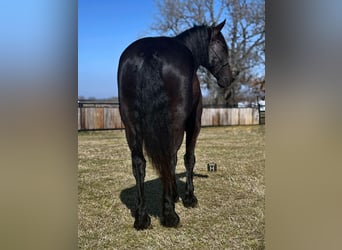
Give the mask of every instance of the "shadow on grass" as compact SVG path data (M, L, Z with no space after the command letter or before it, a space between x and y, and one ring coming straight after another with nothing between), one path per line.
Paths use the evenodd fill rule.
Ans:
M147 212L150 216L161 217L161 211L162 189L162 184L159 178L152 180L144 182L145 196L145 201ZM126 207L130 209L132 217L134 217L136 197L136 185L131 187L123 190L120 194L120 198L122 202L126 205ZM186 172L182 173L176 174L176 180L178 193L181 199L183 199L185 192L185 182L179 179L186 177ZM194 178L198 177L201 178L208 178L208 175L198 174L194 173Z

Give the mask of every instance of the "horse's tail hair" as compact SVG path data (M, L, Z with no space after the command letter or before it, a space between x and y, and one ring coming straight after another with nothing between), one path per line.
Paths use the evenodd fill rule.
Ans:
M139 121L144 148L147 155L153 166L159 174L163 182L167 182L171 180L172 148L171 149L172 136L170 126L171 120L168 107L168 97L161 77L162 65L157 55L151 55L151 58L145 59L145 60L140 71L141 73L139 77L140 80L137 87L136 117Z

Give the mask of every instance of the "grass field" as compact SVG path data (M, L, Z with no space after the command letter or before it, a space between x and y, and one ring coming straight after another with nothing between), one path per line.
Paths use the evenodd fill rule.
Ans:
M79 249L264 249L265 214L265 181L264 177L265 163L265 126L233 126L229 127L202 128L196 148L196 159L194 183L198 204L196 208L184 208L181 201L176 204L176 209L181 221L181 226L175 229L162 227L159 222L159 218L161 211L161 184L153 168L147 163L145 186L147 211L151 215L152 229L137 232L133 227L134 219L131 214L135 199L135 180L132 173L130 153L126 143L124 131L119 130L113 131L79 132L78 161L79 167L78 178L79 220ZM178 153L177 178L177 184L180 196L184 195L185 177L185 168L183 164L184 143ZM207 172L207 166L209 162L217 162L217 172Z

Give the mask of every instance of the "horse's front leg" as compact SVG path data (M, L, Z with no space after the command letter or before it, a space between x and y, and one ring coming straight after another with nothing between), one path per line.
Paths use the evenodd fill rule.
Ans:
M151 222L150 218L146 211L144 193L144 182L145 174L146 162L143 156L142 151L141 152L133 150L132 153L132 157L133 173L136 180L137 198L135 216L134 228L138 229L136 230L141 230L146 229L150 226Z
M186 184L185 189L185 195L183 199L183 203L185 207L195 207L197 204L197 199L195 195L194 194L193 175L193 171L195 163L195 157L194 153L190 151L190 153L188 150L184 156L184 161L187 172Z
M193 171L195 164L195 152L194 154L197 138L200 132L201 124L202 105L199 101L196 111L188 118L186 129L186 153L184 156L184 163L186 168L187 174L185 190L185 195L183 199L183 203L185 207L195 207L197 204L197 199L194 194L193 175Z

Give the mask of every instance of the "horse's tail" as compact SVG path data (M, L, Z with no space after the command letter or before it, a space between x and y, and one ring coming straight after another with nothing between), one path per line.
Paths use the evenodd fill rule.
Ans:
M142 138L144 145L145 151L153 166L159 174L163 182L171 180L172 144L172 132L170 128L171 120L168 107L169 103L167 93L161 77L162 65L157 55L151 55L150 58L146 58L141 69L137 89L136 115L139 121Z

